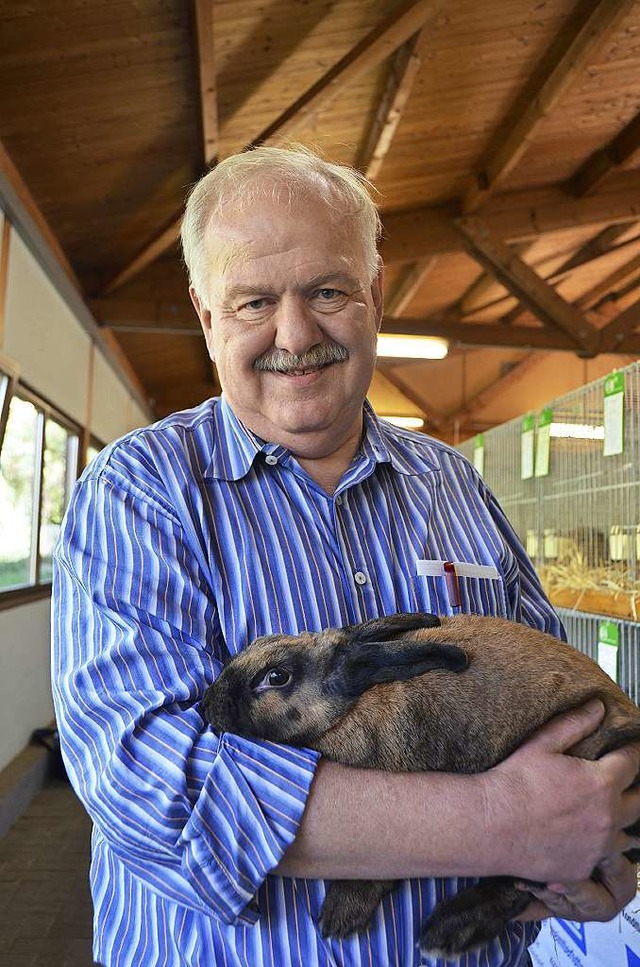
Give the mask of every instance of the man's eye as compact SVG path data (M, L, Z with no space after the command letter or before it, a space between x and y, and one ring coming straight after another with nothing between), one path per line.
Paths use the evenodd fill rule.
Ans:
M322 300L329 301L344 294L337 289L328 287L317 290L317 294Z
M247 309L255 311L259 311L265 307L267 303L267 300L263 298L257 298L259 299L254 299L246 303L242 306L243 309Z

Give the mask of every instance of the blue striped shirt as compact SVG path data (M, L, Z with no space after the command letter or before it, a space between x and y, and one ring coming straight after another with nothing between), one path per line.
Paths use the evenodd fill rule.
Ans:
M455 451L423 435L401 431L376 418L366 403L364 442L333 495L325 494L283 447L261 441L238 422L223 399L211 401L133 433L105 449L86 470L74 491L55 558L53 613L53 676L56 711L67 765L74 786L93 819L91 883L95 909L94 956L105 967L209 967L213 964L252 967L378 967L422 964L416 944L422 920L439 900L467 880L407 880L384 899L368 930L343 941L323 940L317 925L326 882L269 875L296 835L318 758L316 752L215 733L203 723L198 702L226 659L258 635L318 630L400 611L452 612L443 578L417 576L417 560L456 560L496 566L500 580L461 579L462 610L506 616L559 634L560 627L509 524L471 465ZM534 934L535 927L515 922L498 941L459 960L466 967L516 967Z

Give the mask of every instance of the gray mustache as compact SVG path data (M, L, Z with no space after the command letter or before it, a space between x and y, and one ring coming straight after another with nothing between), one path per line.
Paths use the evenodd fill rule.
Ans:
M349 356L348 350L335 342L328 344L320 344L299 355L290 353L286 350L276 349L262 355L254 362L254 367L261 371L284 373L302 369L318 368L331 363L345 361Z

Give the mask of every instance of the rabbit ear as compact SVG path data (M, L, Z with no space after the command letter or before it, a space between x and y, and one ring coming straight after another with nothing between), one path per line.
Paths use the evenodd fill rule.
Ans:
M325 691L355 697L374 685L385 682L406 680L436 669L443 669L451 671L463 671L468 665L467 656L463 649L453 644L419 641L411 639L397 639L391 642L381 641L349 642L338 657L336 666L325 681Z
M369 620L361 624L353 625L344 629L348 635L351 642L381 641L388 640L399 634L419 629L437 627L441 625L440 618L436 615L424 612L401 613Z

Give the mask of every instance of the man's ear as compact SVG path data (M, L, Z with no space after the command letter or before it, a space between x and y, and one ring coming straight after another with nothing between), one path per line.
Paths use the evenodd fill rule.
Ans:
M211 328L211 313L196 291L192 284L189 288L189 294L193 305L198 316L203 329L206 335Z

